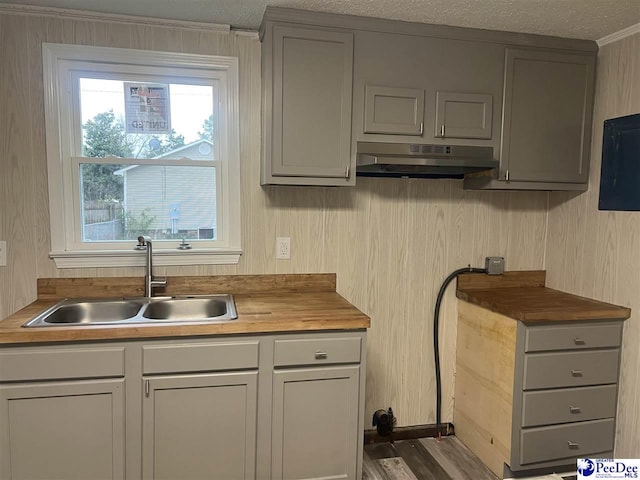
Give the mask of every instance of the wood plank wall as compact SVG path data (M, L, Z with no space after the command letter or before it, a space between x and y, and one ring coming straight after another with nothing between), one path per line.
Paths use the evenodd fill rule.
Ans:
M214 33L194 28L175 28L49 16L0 14L0 239L8 241L9 267L0 267L0 317L8 315L35 299L37 277L118 276L143 276L142 268L118 268L58 270L48 256L50 247L44 129L41 42L58 42L238 56L240 60L243 257L237 266L202 266L165 268L166 275L194 275L337 272L338 292L372 317L368 346L366 418L379 408L393 407L401 426L435 422L435 392L432 355L432 319L435 296L442 280L451 271L465 265L483 266L485 254L505 256L509 270L542 269L545 254L547 192L464 192L460 180L359 179L357 188L259 187L260 127L260 43L247 35ZM443 421L451 421L457 309L452 285L442 309ZM275 260L275 236L292 237L292 260Z
M590 184L588 192L577 197L561 193L551 193L550 200L546 265L548 286L584 296L632 308L632 316L624 325L622 360L615 453L618 458L640 458L640 316L640 212L612 212L598 211L603 125L604 120L640 112L640 33L629 37L601 47L598 60L592 147Z

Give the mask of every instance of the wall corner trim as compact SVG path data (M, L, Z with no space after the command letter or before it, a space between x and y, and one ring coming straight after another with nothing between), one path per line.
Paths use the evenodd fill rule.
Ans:
M596 41L599 47L622 39L640 32L640 23L637 23L619 31L606 36L601 38Z

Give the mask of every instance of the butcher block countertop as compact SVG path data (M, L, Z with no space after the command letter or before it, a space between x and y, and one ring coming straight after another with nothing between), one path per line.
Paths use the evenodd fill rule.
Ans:
M165 324L96 325L24 328L23 324L64 298L114 298L143 296L144 279L136 277L114 277L60 279L38 279L38 300L0 322L0 344L97 340L115 340L166 337L201 336L228 334L256 334L274 332L286 332L365 329L370 326L371 319L336 293L336 274L303 274L298 275L256 275L189 277L169 277L167 287L156 292L156 296L189 295L201 295L221 293L230 293L234 295L238 318L234 321L193 325Z
M600 320L624 320L630 317L631 312L629 308L602 302L545 287L546 271L512 271L501 275L491 276L483 274L463 274L458 277L457 298L525 323Z

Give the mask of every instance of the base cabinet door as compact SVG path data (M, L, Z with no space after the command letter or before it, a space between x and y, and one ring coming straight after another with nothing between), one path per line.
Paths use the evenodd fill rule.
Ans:
M143 379L145 393L143 403L143 479L148 480L182 480L209 479L242 480L255 478L257 387L257 372L166 376Z
M16 384L0 386L0 478L4 480L124 480L124 423L124 379L113 380L58 382L30 384Z
M274 373L273 386L272 451L272 480L333 479L356 479L358 437L363 433L358 431L359 377L359 366L335 367L279 370Z

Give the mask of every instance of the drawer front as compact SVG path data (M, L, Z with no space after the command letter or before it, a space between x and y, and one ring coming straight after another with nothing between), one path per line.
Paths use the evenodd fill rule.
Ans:
M593 420L615 417L616 411L616 385L604 385L606 386L586 387L545 391L523 392L523 411L522 426L527 427Z
M208 372L235 369L254 369L258 367L258 359L259 341L243 342L225 342L197 344L148 345L143 347L143 374L188 372Z
M617 347L621 345L622 323L601 324L593 325L581 323L573 325L551 326L530 326L526 329L525 352L559 350L612 347Z
M325 364L360 363L361 346L361 342L360 338L320 338L316 339L275 340L274 363L275 366L295 366Z
M101 347L91 348L75 348L35 349L28 348L11 351L0 351L0 382L59 379L124 377L124 347L105 348Z
M521 431L521 464L523 465L566 458L583 457L612 450L614 443L614 419L606 419L559 426L536 428Z
M524 379L523 386L524 390L607 384L617 383L618 375L618 365L619 349L598 351L538 354L525 354Z

